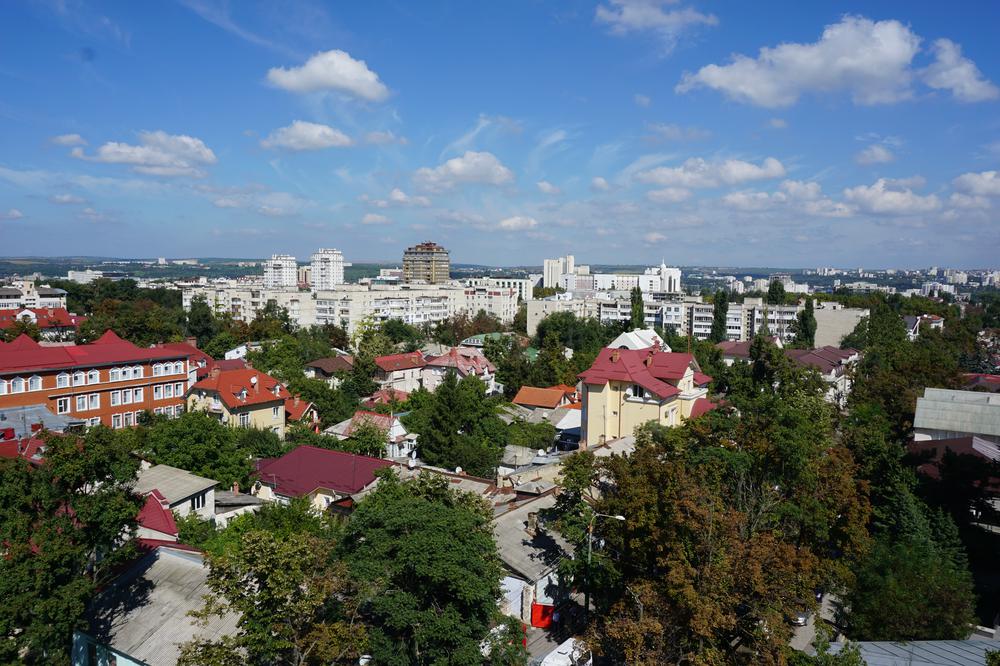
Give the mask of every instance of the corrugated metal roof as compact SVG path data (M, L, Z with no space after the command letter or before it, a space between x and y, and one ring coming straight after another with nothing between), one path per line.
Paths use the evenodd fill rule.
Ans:
M868 666L984 666L986 651L1000 649L1000 642L985 640L942 640L940 641L888 642L863 642L857 643L863 659ZM837 654L843 647L844 643L832 643L830 651Z
M918 398L914 421L914 428L940 430L950 432L1000 436L1000 395L996 394L970 391L928 388L922 397Z

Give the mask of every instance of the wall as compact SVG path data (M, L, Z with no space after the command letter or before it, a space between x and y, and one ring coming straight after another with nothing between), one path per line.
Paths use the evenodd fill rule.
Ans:
M223 423L233 428L242 427L239 414L244 413L249 414L249 423L248 427L275 432L283 440L285 436L285 420L284 401L280 398L266 403L256 404L231 409L212 391L198 390L190 393L187 402L189 411L204 411L214 415ZM276 406L278 415L273 414Z
M815 347L830 346L839 347L843 337L852 332L862 317L867 317L869 313L868 309L854 308L845 308L833 309L829 307L814 307L814 314L817 324L815 343Z

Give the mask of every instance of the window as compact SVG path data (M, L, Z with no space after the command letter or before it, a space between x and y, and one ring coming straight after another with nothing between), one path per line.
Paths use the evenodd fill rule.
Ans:
M76 407L76 411L85 411L87 408L87 397L84 395L77 395L75 401Z
M8 390L8 382L5 380L0 380L0 395L4 395L7 394Z
M29 391L38 391L42 389L42 380L40 376L34 374L29 380Z
M89 407L91 410L100 409L100 394L89 394Z
M279 415L279 408L278 406L274 406L273 408L272 406L272 417L273 419L277 419Z
M57 414L64 414L69 413L71 403L70 398L66 397L57 399Z
M181 397L184 393L184 382L179 382L174 385L174 392L176 397Z
M133 426L133 415L130 411L123 414L124 426Z
M110 394L110 402L111 406L117 406L121 404L121 391L112 391Z
M91 417L86 420L87 427L95 427L101 425L101 417Z
M57 377L57 388L65 388L70 386L70 375L67 373L60 373Z
M249 413L239 413L239 425L242 427L249 427L250 423L250 417Z
M634 397L641 399L644 397L645 391L641 386L637 384L633 384L630 389L631 395Z
M78 371L73 374L73 386L80 386L85 384L86 378L85 372Z
M174 362L174 374L184 374L184 363L180 361Z
M163 374L163 365L158 363L153 365L153 377L160 376Z
M121 372L119 368L111 368L109 371L109 381L115 382L120 380L121 376Z
M100 383L100 375L98 370L92 370L88 372L87 379L88 384L95 384Z
M132 394L131 390L127 389L121 392L122 396L122 404L131 404L132 400Z
M23 393L26 389L26 381L22 378L18 377L11 381L11 393Z
M136 425L140 425L140 421L141 415L144 413L141 411L137 411L135 412L134 413L134 422Z
M131 368L125 367L120 369L120 378L122 381L131 379Z
M120 429L122 426L122 414L113 414L112 417L112 427L115 429Z
M132 379L141 379L144 373L142 366L133 366L132 371Z
M195 511L200 509L204 507L206 502L206 493L202 493L191 498L190 502L190 506L191 510Z
M173 384L164 384L163 387L164 394L164 398L170 398L174 397L173 388Z
M143 387L133 389L133 402L138 403L142 402L144 398L143 397Z
M163 397L163 385L155 385L153 388L153 394L154 400L161 400Z
M173 409L174 415L176 417L180 417L184 412L184 405L175 405Z

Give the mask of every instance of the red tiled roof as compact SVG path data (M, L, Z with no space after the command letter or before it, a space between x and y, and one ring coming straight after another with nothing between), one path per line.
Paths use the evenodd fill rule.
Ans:
M551 409L557 408L565 397L565 393L561 389L555 388L543 388L526 386L522 386L512 401L512 403L528 407L539 407Z
M232 370L221 370L213 373L194 384L191 390L201 390L217 394L226 406L231 409L255 405L261 405L277 401L284 401L292 396L287 389L271 376L251 368Z
M303 418L309 410L313 407L313 403L301 399L297 396L286 398L284 407L286 414L286 421L297 421Z
M722 353L726 357L733 357L745 359L749 359L749 351L753 341L747 340L745 341L726 341L720 342L715 345ZM765 339L772 343L777 343L778 339L774 336L770 336Z
M353 432L355 428L365 423L370 423L382 430L387 432L392 428L395 418L389 415L381 414L374 412L362 410L358 410L354 414L349 425L345 430L343 434L349 437Z
M23 458L34 464L41 464L45 445L44 440L36 437L26 438L0 441L0 457L10 459Z
M1000 392L1000 375L977 373L965 373L962 376L966 383L966 388L972 388L979 387L991 392Z
M379 368L385 372L390 372L423 367L427 364L420 352L411 352L377 357L373 360Z
M195 346L186 342L180 343L162 343L154 345L153 348L174 351L180 354L187 354L191 360L200 363L204 361L207 366L214 362L214 359L206 353Z
M138 515L138 524L142 527L162 533L177 536L179 532L172 512L163 496L158 490L154 489L147 496L144 504Z
M429 367L439 367L454 368L462 376L473 374L481 375L485 373L495 373L495 367L478 348L463 347L450 349L446 354L429 359L426 364Z
M372 407L385 404L391 404L394 400L397 402L405 402L409 397L409 393L395 389L389 388L384 388L377 391L364 401L361 404L366 407Z
M695 371L693 379L696 386L702 387L710 384L713 378L701 372Z
M697 398L692 406L690 418L696 418L704 414L717 408L717 404L712 402L706 398Z
M142 348L120 338L109 330L97 340L88 345L42 346L23 334L10 343L0 345L0 373L15 373L41 370L99 366L120 363L144 362L165 359L186 359L188 354L166 349Z
M656 349L635 350L603 348L589 369L579 375L586 384L602 385L612 380L637 384L660 398L665 398L680 394L680 390L668 382L681 380L688 370L697 367L693 355L687 353L663 352Z
M86 321L87 317L69 313L65 308L22 308L18 309L0 309L0 329L6 329L11 327L19 320L22 313L29 311L35 315L35 323L40 329L57 328L78 328L80 324Z
M291 497L303 496L320 488L328 489L341 494L355 494L371 484L375 478L375 471L393 465L390 461L310 446L303 444L280 458L257 461L257 476L262 482L273 486L278 494Z

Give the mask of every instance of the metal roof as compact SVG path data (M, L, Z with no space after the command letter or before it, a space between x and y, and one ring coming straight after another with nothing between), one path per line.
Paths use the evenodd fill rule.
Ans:
M942 640L938 641L890 642L857 642L862 658L868 666L984 666L986 651L1000 649L1000 642L987 640ZM845 643L832 643L830 653L837 653L844 647Z
M926 388L923 397L918 398L914 421L914 429L930 429L951 432L996 436L1000 436L1000 394L944 389Z
M135 489L137 493L145 495L155 489L159 491L171 506L217 485L217 481L195 475L185 470L162 464L139 471Z
M530 513L538 514L555 506L556 498L551 494L540 497L494 518L494 533L500 557L508 568L516 574L531 582L537 581L556 568L563 557L568 557L570 550L569 545L552 531L546 529L539 514L538 527L533 534L529 534L526 528Z
M53 414L45 405L29 405L0 409L0 429L10 427L14 428L16 438L25 437L33 434L31 426L40 423L48 430L55 432L62 432L71 426L84 423L81 419L69 416Z

